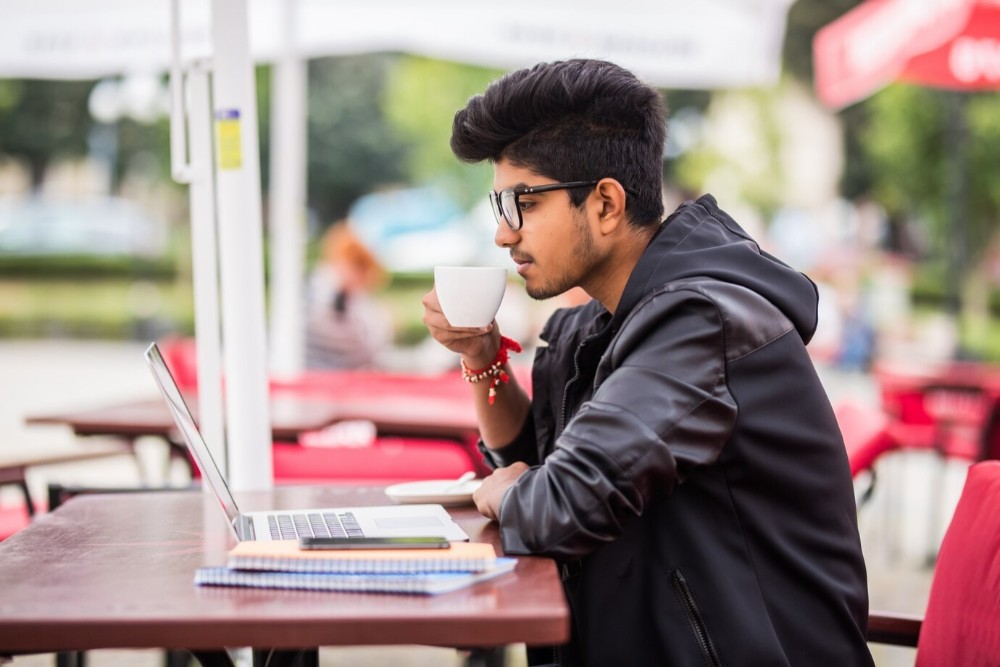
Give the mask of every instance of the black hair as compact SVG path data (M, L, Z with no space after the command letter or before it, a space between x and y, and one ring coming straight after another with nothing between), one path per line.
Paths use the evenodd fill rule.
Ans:
M541 64L507 74L490 84L482 94L474 96L454 117L450 148L464 162L498 161L503 159L562 182L615 177L629 193L626 210L632 225L658 224L663 215L662 192L662 159L666 133L666 104L659 92L622 67L603 60L577 59ZM574 205L580 206L589 192L581 190L569 191Z

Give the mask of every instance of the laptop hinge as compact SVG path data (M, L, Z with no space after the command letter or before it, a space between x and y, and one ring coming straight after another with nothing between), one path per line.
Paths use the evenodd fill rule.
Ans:
M236 531L239 539L249 541L255 541L255 533L252 521L250 517L241 514L234 522Z

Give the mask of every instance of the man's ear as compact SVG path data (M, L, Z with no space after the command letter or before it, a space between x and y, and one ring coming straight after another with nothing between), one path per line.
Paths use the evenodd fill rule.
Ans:
M614 178L604 178L597 184L593 193L597 200L599 208L599 214L598 227L601 233L606 235L613 233L616 229L623 228L627 223L625 212L626 202L626 193L622 185Z

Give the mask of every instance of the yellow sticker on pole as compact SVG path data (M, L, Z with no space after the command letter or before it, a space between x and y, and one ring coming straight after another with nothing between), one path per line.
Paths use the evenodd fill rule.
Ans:
M227 170L240 169L242 165L242 145L241 136L240 113L238 109L223 109L215 112L216 148L217 165L220 170Z

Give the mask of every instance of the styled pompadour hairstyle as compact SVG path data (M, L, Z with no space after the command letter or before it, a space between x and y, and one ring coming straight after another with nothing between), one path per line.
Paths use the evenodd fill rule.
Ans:
M562 182L615 177L628 191L626 212L632 225L657 224L662 218L662 163L666 132L666 104L659 92L620 66L602 60L576 59L541 64L507 74L490 84L482 94L474 96L454 117L450 148L461 161L473 162L505 160ZM578 190L569 192L574 205L579 206L589 193Z

